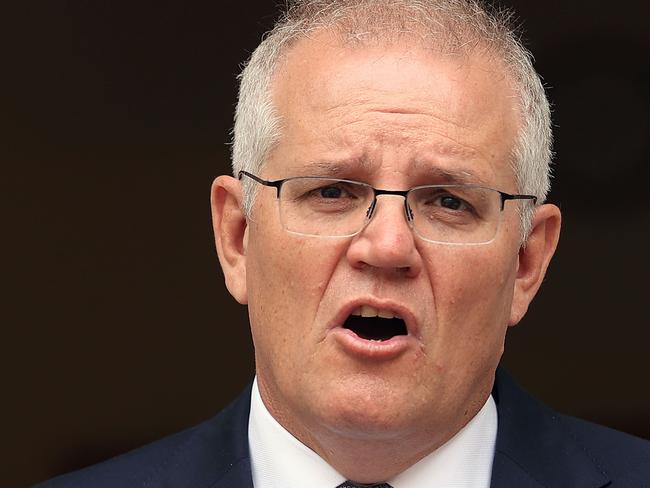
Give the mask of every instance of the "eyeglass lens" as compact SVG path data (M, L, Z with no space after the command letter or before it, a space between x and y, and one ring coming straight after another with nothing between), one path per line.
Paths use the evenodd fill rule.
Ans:
M419 186L408 192L407 204L413 214L409 223L420 237L428 241L446 243L487 243L495 237L501 216L501 197L497 191L476 186L464 185ZM356 235L368 222L368 211L375 197L373 188L363 183L334 179L308 177L287 179L280 190L280 212L282 222L286 230L298 234L328 237L340 237Z

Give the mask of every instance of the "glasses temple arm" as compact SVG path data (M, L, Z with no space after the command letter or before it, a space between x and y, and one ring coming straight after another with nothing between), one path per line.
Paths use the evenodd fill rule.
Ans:
M282 185L286 180L277 180L273 181L265 180L253 174L243 170L240 170L238 174L238 179L241 180L242 176L246 176L252 179L258 183L267 186L276 188L277 193L277 197L279 198L280 192Z
M501 197L501 210L504 211L505 202L509 200L532 200L533 204L537 204L537 197L533 195L519 194L510 194L503 192L498 191Z

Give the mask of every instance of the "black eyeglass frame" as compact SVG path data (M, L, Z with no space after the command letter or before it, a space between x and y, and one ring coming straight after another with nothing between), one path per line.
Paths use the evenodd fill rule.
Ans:
M501 206L500 211L504 211L505 202L511 200L532 200L533 204L537 204L537 197L533 195L519 194L511 194L479 185L423 185L412 188L408 190L396 190L378 189L366 183L352 180L317 176L298 176L275 180L266 180L246 171L242 170L238 172L238 179L241 180L243 176L247 176L257 182L265 186L276 188L276 197L280 199L280 194L283 184L290 180L307 178L312 179L335 180L356 184L362 184L372 189L374 194L372 203L367 211L366 217L370 219L373 215L377 200L377 196L382 195L395 195L404 197L404 205L406 216L409 221L413 221L413 214L407 202L407 196L411 191L427 187L435 187L466 186L470 187L481 188L499 193L501 200Z

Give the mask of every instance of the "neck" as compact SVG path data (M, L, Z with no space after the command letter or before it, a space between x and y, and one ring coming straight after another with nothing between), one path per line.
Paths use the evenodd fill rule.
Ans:
M420 440L403 438L376 440L367 439L359 440L336 436L320 435L317 443L315 439L307 446L312 449L331 466L346 478L359 483L369 484L383 482L391 479L404 471L435 450L446 441L424 443Z
M338 426L331 428L323 421L305 423L300 415L290 414L291 410L280 408L260 386L260 392L264 405L273 418L287 431L317 454L341 475L358 483L368 484L389 481L412 466L447 442L467 424L480 411L489 395L489 389L479 401L473 402L462 417L453 414L429 420L429 424L416 423L419 428L392 432L378 431L372 433L355 429L349 425L345 428Z

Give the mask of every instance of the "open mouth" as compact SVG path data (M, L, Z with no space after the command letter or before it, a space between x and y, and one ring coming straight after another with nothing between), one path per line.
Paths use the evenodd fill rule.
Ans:
M408 335L407 327L403 319L390 313L382 312L375 310L370 307L364 306L349 316L343 325L343 328L350 330L362 339L374 341L385 341L399 335Z

